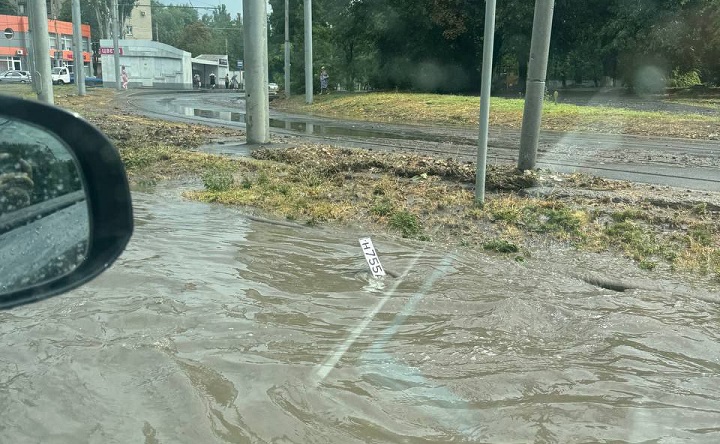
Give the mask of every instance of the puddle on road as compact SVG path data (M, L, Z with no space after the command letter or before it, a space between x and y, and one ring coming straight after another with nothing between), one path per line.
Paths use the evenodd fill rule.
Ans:
M413 140L420 140L432 142L448 142L449 137L418 133L408 134L363 128L357 128L291 119L270 118L270 128L282 129L308 135L339 137L354 137L374 139ZM172 112L189 117L199 117L230 122L245 122L245 114L240 112L222 111L179 106L169 107Z
M384 266L401 274L410 266L408 278L374 286L362 271L364 262L357 239L361 233L330 229L288 227L256 222L229 208L180 200L175 186L158 186L156 193L134 193L136 232L126 252L108 272L89 285L70 294L0 314L0 404L4 437L7 442L141 441L149 429L158 442L490 442L631 442L720 439L720 363L719 306L648 291L612 293L547 270L533 260L523 264L462 250L455 252L434 249L430 244L374 236ZM340 356L321 379L317 375L334 356Z

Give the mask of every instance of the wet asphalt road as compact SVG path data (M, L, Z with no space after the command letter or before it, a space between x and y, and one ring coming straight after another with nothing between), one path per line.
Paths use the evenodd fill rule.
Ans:
M720 192L720 141L645 137L641 136L568 133L544 131L541 135L538 157L538 167L561 172L584 172L602 177L690 189ZM408 151L474 161L476 155L477 131L472 128L416 126L355 122L280 113L271 110L271 130L273 134L291 136L308 141L379 150ZM134 111L160 118L244 128L244 98L240 93L204 93L137 94L129 96L128 103ZM491 128L489 144L489 162L516 163L520 131L515 129ZM232 152L233 147L224 147L226 151ZM238 152L247 149L237 145Z

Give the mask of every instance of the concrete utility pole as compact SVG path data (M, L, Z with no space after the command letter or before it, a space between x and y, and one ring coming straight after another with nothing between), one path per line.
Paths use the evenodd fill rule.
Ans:
M35 70L32 74L37 87L37 92L38 100L54 105L54 99L52 79L51 75L48 21L47 8L45 0L31 0L32 6L32 20L31 25L32 29L33 59Z
M27 14L29 25L28 31L30 36L28 46L29 51L28 54L28 68L32 75L32 79L31 83L33 92L37 95L40 90L38 83L39 83L39 77L36 73L35 63L34 62L35 58L34 54L35 54L33 37L34 33L33 25L34 21L33 16L33 3L32 1L27 4Z
M244 55L246 79L245 83L246 97L246 131L247 143L252 144L270 143L269 122L268 71L267 24L267 9L265 0L245 0L243 6L244 30Z
M290 97L291 93L290 80L290 47L289 24L289 0L285 0L285 36L284 59L285 93L286 97Z
M79 96L86 96L85 78L84 63L82 42L80 0L72 0L72 11L73 33L73 53L74 63L75 79L78 89Z
M519 170L530 170L535 168L540 130L550 43L554 5L554 0L536 0L534 14L533 31L528 69L527 84L520 144L520 150L518 164Z
M119 92L122 90L121 81L120 57L119 50L119 35L118 0L112 0L111 10L112 18L113 46L113 55L116 84L116 88Z
M304 0L304 16L305 50L305 78L306 100L307 105L313 103L313 60L312 37L313 33L312 28L312 0Z
M480 113L480 125L476 166L476 183L475 200L477 204L484 204L485 194L486 170L488 143L489 121L491 91L493 63L496 0L486 0L485 20L484 29L482 75Z

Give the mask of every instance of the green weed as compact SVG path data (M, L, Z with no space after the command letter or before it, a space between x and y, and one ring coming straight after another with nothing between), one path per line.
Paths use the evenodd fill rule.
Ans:
M202 180L206 190L212 192L220 192L229 190L233 184L233 177L230 172L221 170L212 170L205 172L202 176Z
M513 243L507 241L502 239L496 239L483 243L483 249L487 251L492 251L502 253L516 253L520 250L518 246Z
M392 228L401 232L403 237L409 238L417 236L421 231L421 225L417 216L405 210L393 213L388 224Z

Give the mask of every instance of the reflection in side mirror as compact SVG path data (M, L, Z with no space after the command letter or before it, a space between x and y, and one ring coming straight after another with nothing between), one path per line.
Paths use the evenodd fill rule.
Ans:
M127 176L119 153L110 140L96 128L77 115L53 106L30 100L0 95L0 310L38 301L67 292L88 282L106 270L124 250L131 237L133 229L132 205Z
M9 118L0 118L0 296L47 282L68 274L77 268L86 258L90 236L90 218L83 181L79 166L70 149L52 133L27 123Z

